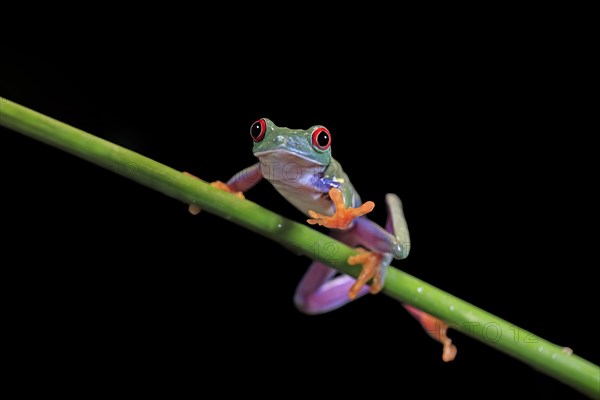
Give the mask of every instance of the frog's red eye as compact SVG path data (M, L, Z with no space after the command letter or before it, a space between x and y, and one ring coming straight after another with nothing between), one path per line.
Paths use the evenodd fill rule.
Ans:
M264 137L266 130L266 121L263 119L259 119L252 124L250 130L250 134L254 142L260 142Z
M319 127L313 132L312 137L312 142L314 146L318 149L323 151L328 149L331 144L331 137L330 133L327 128L323 127Z

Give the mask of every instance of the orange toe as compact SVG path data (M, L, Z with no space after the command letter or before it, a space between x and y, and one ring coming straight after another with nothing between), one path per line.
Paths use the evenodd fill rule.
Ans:
M201 207L198 207L200 206L194 204L190 204L188 207L188 212L193 215L198 215L201 211ZM186 171L183 171L183 174L199 180L203 180L196 176Z
M231 193L235 195L239 198L241 199L245 199L245 197L241 191L235 191L227 184L221 181L217 180L218 181L211 182L211 186L212 186L218 189Z
M355 218L366 214L370 212L374 209L375 204L371 201L366 202L360 206L355 208L346 208L341 190L336 188L331 188L328 193L335 207L335 213L331 216L326 216L311 210L306 211L311 218L306 221L310 224L316 224L334 229L346 229L350 227Z
M233 194L241 199L245 198L241 191L234 191L230 186L223 182L218 180L209 184L216 188ZM193 204L189 204L188 211L193 215L197 215L202 211L200 206ZM203 180L192 174L185 171L183 171L183 174L194 178L200 180L204 182Z
M189 213L193 215L198 215L201 211L202 210L201 207L198 206L193 204L190 204L188 208Z
M345 205L343 200L343 196L341 190L336 188L331 188L328 193L330 197L337 209L341 208L345 208Z
M186 171L183 171L183 174L197 179L201 180L203 180L194 175Z
M358 217L366 214L370 212L374 209L375 205L373 201L367 201L360 206L356 208L353 209L354 214Z
M311 218L307 220L308 223L312 225L319 224L319 225L323 225L327 222L324 222L330 218L330 217L323 214L318 213L312 210L308 210L307 212L308 214Z
M457 349L455 345L453 345L451 339L448 338L448 342L444 342L443 345L443 351L442 358L444 362L449 362L455 359L457 353Z
M408 305L403 305L420 323L426 332L434 339L443 345L443 350L442 357L443 361L448 362L454 360L457 354L457 350L456 346L452 344L452 340L447 335L448 325L439 319L416 308Z
M356 249L361 253L348 257L348 264L353 265L362 264L362 270L348 294L350 299L354 299L362 287L367 284L368 281L372 279L373 281L371 285L370 291L373 295L382 290L382 284L380 264L382 259L382 255L377 253L367 251L360 249Z

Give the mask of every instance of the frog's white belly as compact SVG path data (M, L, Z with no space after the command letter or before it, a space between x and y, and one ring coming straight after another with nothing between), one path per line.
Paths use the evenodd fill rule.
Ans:
M313 187L291 184L278 181L270 181L278 192L289 202L303 213L307 215L307 210L312 210L325 215L332 215L334 211L332 202L328 194L317 191Z
M263 177L268 180L281 195L289 202L303 213L306 214L309 209L327 215L333 215L333 204L327 193L324 193L318 189L316 184L320 178L325 166L316 163L312 160L283 151L269 151L257 154L261 162L260 166Z

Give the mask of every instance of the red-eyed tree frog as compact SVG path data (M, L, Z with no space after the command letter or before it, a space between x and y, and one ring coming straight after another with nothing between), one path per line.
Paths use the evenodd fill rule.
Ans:
M384 285L386 270L392 259L402 259L408 256L410 248L410 239L401 201L395 194L386 194L388 217L385 229L364 216L375 208L372 200L363 203L340 164L332 157L331 150L332 137L327 127L316 125L304 130L279 127L267 118L261 118L250 126L250 135L253 141L253 154L260 160L255 164L241 171L225 183L218 181L211 183L216 187L244 198L243 194L263 178L269 181L284 198L308 217L308 224L317 224L331 229L331 236L351 246L359 248L360 253L349 258L348 263L352 265L362 264L362 271L357 279L344 274L338 275L334 269L319 261L313 262L297 287L294 297L295 304L300 311L309 314L319 314L334 310L368 293L377 294ZM403 304L431 336L443 344L443 361L451 361L456 356L456 348L446 334L448 326L438 319L411 306ZM189 205L189 212L195 215L201 212L197 205ZM371 286L366 284L372 280Z

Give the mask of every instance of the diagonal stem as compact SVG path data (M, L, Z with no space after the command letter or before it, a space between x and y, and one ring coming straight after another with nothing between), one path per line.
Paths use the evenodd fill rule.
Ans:
M248 200L241 200L236 197L137 153L0 97L0 125L55 147L100 166L185 203L199 205L202 209L222 217L286 246L295 252L326 263L344 273L357 277L358 269L347 264L348 257L357 254L355 250L317 231L272 212ZM561 346L556 345L395 268L389 268L383 290L385 294L407 304L412 305L443 320L451 327L515 358L593 398L600 397L600 367L576 355L568 355ZM336 252L319 252L314 249L327 248L335 245Z

